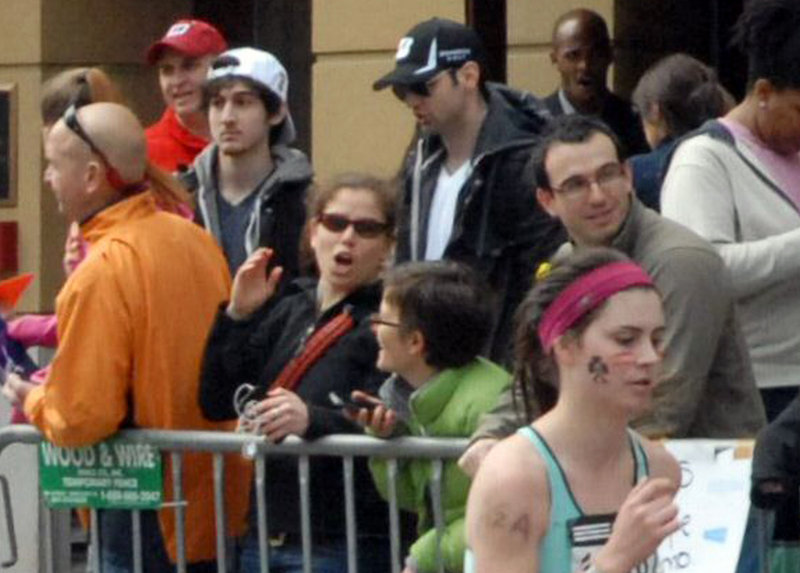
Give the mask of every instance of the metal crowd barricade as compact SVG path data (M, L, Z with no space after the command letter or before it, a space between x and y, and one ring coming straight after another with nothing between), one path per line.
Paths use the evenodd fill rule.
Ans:
M117 435L129 442L153 445L159 448L164 455L171 455L174 487L172 504L176 519L178 561L175 569L180 573L186 572L185 517L181 483L183 474L182 453L189 451L213 454L214 492L214 506L216 525L217 569L221 573L225 573L228 561L224 495L224 453L242 453L245 446L255 454L254 491L256 495L258 536L261 572L268 573L268 530L264 484L268 478L265 460L269 455L290 455L299 458L298 473L301 502L301 532L304 572L311 573L312 542L310 516L310 494L309 490L310 458L316 456L334 456L342 458L344 479L345 529L348 560L348 573L357 573L357 555L354 476L354 457L380 457L388 459L389 529L393 573L400 572L400 526L397 490L398 459L429 459L433 465L431 489L431 500L439 545L444 527L444 514L442 506L443 460L458 458L467 446L467 439L415 438L400 438L388 441L360 435L336 435L309 442L292 437L277 445L252 435L228 432L125 430ZM42 435L32 426L16 425L0 429L0 457L7 446L20 443L36 445L42 441ZM57 562L55 556L64 552L56 549L63 540L48 537L44 540L47 548L45 570L58 573L69 570L69 564ZM141 527L139 511L131 511L134 572L141 573ZM99 538L97 511L91 510L90 541L95 550L90 551L90 570L100 573ZM9 513L10 524L10 547L16 550L12 518ZM53 511L48 510L47 531L53 531ZM440 545L437 552L439 571L444 571Z

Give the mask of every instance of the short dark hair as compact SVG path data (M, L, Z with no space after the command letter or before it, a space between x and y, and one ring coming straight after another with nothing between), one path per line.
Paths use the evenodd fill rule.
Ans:
M679 137L700 126L707 120L721 116L726 112L729 95L719 82L713 69L687 54L679 53L663 58L650 67L641 77L633 93L632 99L642 117L647 119L652 105L657 104L670 137Z
M211 99L215 96L223 89L231 86L240 83L246 86L258 95L263 104L268 116L272 117L279 112L283 103L279 96L259 83L248 77L234 75L217 78L206 83L203 87L203 106L207 111L210 104ZM274 144L277 138L284 126L285 122L281 122L279 125L270 127L270 145ZM214 62L220 62L224 58L219 58Z
M401 332L407 333L418 329L425 338L425 361L432 367L441 369L461 367L474 359L481 351L489 336L492 326L492 309L486 286L471 269L461 264L449 261L408 262L391 269L384 275L384 299L398 309Z
M603 134L611 140L615 148L618 161L623 155L619 140L610 127L600 120L593 117L580 114L570 114L555 118L545 126L538 144L533 148L527 169L533 171L533 178L537 187L545 189L551 189L551 184L545 165L547 155L552 147L557 144L577 144L587 142L594 134Z
M777 88L800 88L800 3L796 0L752 0L745 2L744 9L734 29L733 43L739 46L748 57L748 88L752 88L757 79L766 79Z
M593 37L602 43L600 47L611 51L611 45L610 36L607 24L603 17L596 11L584 8L578 8L567 11L557 18L552 31L552 44L555 45L559 29L566 22L572 20L581 20L592 33Z

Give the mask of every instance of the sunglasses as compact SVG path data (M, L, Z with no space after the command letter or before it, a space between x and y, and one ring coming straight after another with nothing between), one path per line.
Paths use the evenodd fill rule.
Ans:
M330 213L318 215L318 221L329 231L335 233L343 233L348 227L352 225L357 235L363 238L374 238L382 234L386 234L390 228L390 224L372 219L350 219L342 215Z
M86 132L78 120L76 104L71 104L62 116L65 124L71 131L87 144L93 153L98 156L106 169L106 178L113 188L119 190L124 189L126 185L116 168L112 165L105 154L99 149Z
M443 71L426 81L415 82L408 84L393 84L392 89L393 93L399 100L404 101L409 93L424 97L429 97L433 87L443 75L450 74L454 79L457 70L453 67Z

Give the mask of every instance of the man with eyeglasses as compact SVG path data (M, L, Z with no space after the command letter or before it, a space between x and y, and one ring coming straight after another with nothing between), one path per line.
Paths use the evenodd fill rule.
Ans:
M628 255L651 275L663 299L667 326L664 338L665 355L662 380L656 388L652 411L633 425L638 431L650 438L752 438L765 423L765 414L756 386L749 357L736 317L731 279L720 257L710 244L689 230L643 206L634 195L630 167L621 162L620 144L610 128L598 120L586 116L574 115L557 118L543 136L532 157L538 200L550 215L562 221L571 241L561 247L556 257L576 249L592 247L613 247ZM473 437L475 441L462 459L462 466L472 474L495 439L509 434L526 421L516 416L510 393L492 415L486 416L482 426Z
M252 252L261 246L274 250L273 264L284 269L282 285L288 285L299 273L299 247L301 231L305 221L305 196L312 179L312 168L304 153L290 146L297 134L288 106L288 75L282 64L270 52L244 47L230 50L222 54L212 63L204 87L204 97L213 142L196 159L192 170L181 178L189 187L196 190L198 208L203 224L222 246L232 275Z
M98 103L71 109L50 130L45 140L46 178L66 219L79 223L81 233L91 246L85 260L70 276L58 296L56 313L59 327L59 346L45 383L36 387L15 374L9 374L2 392L10 401L22 405L29 420L55 445L78 448L104 440L122 428L233 430L231 423L211 423L203 417L197 399L202 354L218 305L229 296L230 280L223 255L208 234L192 222L160 210L156 203L166 183L146 180L146 145L143 127L130 110L118 104ZM191 572L215 571L215 517L207 502L214 497L212 458L209 454L184 454L183 491L186 502L186 558ZM177 557L175 520L172 512L142 511L141 516L142 561L144 571L172 571ZM105 509L99 513L101 571L114 572L132 571L130 512ZM247 510L249 470L235 455L226 461L226 510L229 528L242 533ZM168 502L172 495L172 471L164 469L164 499Z
M495 312L493 331L488 344L488 355L497 362L507 361L513 312L527 290L537 264L548 257L563 238L559 224L548 218L530 193L531 180L525 169L531 148L545 123L540 104L531 96L486 81L485 50L477 34L467 26L448 20L436 18L417 24L398 43L395 69L374 83L375 91L390 87L413 113L421 133L405 163L402 175L404 193L402 222L398 237L397 262L448 259L466 263L479 272L492 288Z

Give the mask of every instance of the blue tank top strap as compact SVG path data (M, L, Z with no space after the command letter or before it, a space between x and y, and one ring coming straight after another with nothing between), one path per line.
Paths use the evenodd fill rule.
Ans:
M576 501L570 488L563 470L549 446L542 436L530 426L525 426L517 431L529 440L545 463L549 488L550 508L548 530L541 542L539 555L540 561L540 571L551 573L570 573L571 553L569 534L569 523L583 517L583 513Z
M546 464L550 489L551 506L556 507L560 510L565 510L572 514L582 515L582 510L576 501L567 481L566 476L556 457L543 437L531 425L526 425L517 431L527 438L533 445Z

